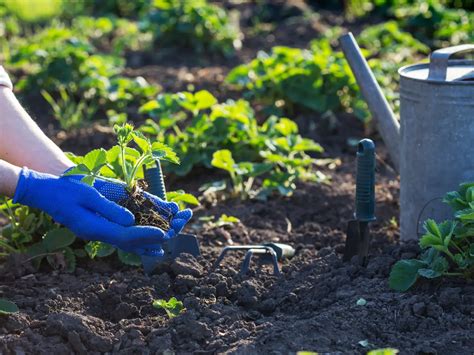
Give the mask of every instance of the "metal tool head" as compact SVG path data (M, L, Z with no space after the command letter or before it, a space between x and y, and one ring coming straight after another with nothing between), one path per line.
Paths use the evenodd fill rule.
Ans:
M141 258L144 271L148 275L152 273L157 267L161 263L173 260L183 253L190 254L194 256L200 256L200 250L198 241L196 235L181 233L175 237L170 239L163 243L162 247L164 252L163 256L155 257L157 256L142 256Z
M289 258L294 257L295 250L290 245L278 243L266 243L259 245L252 245L230 246L224 247L213 267L213 268L217 268L229 251L235 251L242 250L246 252L241 268L241 274L246 274L249 270L251 260L254 255L260 256L260 260L266 263L270 263L273 265L274 275L280 275L278 261Z

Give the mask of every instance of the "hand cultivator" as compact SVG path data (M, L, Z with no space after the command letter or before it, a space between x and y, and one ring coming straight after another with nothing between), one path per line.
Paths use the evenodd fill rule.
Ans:
M223 249L215 263L213 268L217 268L229 251L247 251L241 267L241 274L245 274L248 272L251 260L254 255L259 255L261 261L273 264L274 275L280 275L280 272L278 262L283 260L292 258L294 256L295 252L294 248L287 244L275 243L263 243L265 244L255 245L227 246Z
M148 274L152 273L159 263L175 259L177 257L182 253L187 253L195 256L200 255L199 243L195 235L180 233L179 234L163 243L162 247L164 252L164 256L141 256L142 263L145 273ZM144 171L145 180L148 185L149 192L159 197L163 200L166 200L166 190L162 171L160 161L156 159L156 166L153 168L149 168Z

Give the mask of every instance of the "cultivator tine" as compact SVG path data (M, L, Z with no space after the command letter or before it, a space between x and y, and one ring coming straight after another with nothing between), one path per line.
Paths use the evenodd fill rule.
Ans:
M213 269L217 268L229 251L246 251L245 257L240 270L241 274L245 274L249 271L251 259L252 259L253 255L258 255L265 259L266 258L273 264L273 273L277 276L281 274L279 268L278 261L281 260L290 258L294 256L295 250L289 245L277 243L266 243L261 245L252 245L230 246L224 247L213 266Z

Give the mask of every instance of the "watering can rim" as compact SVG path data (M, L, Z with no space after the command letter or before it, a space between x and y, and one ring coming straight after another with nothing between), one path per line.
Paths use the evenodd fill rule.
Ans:
M423 62L421 63L405 65L398 69L398 74L405 79L411 80L419 82L429 83L439 85L451 85L470 86L474 86L474 81L452 80L440 80L430 79L429 77L422 79L423 78L418 78L408 75L408 73L418 70L423 69L430 69L430 62ZM474 60L460 59L450 60L449 59L448 64L449 68L456 67L470 67L472 71L474 78Z

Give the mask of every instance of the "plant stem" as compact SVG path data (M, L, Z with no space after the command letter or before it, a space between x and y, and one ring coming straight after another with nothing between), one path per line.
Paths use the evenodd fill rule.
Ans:
M138 171L138 168L142 166L143 162L148 158L148 155L144 155L140 157L134 165L131 172L130 173L130 181L127 182L127 186L131 189L132 188L134 184L133 183L135 179L135 177Z
M120 145L120 151L122 166L123 173L124 175L124 179L127 184L128 187L129 185L129 181L128 172L126 164L125 151L126 146L122 145Z
M463 276L463 273L455 272L445 272L447 273L443 273L443 275L450 276Z
M0 247L1 247L13 253L17 253L19 251L10 245L5 241L0 239Z

